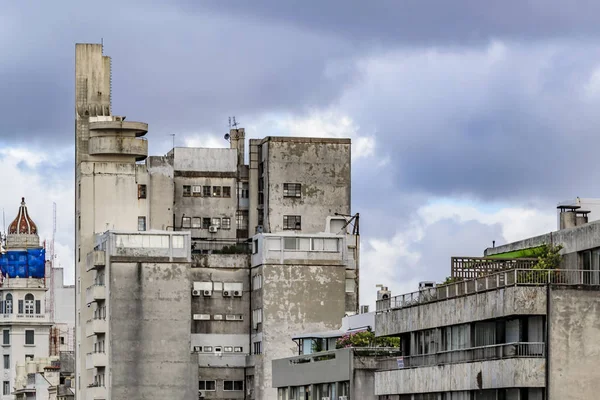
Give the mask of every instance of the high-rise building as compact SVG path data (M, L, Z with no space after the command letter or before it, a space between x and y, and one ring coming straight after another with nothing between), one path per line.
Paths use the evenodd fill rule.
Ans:
M334 329L343 316L358 311L359 245L358 216L351 216L350 197L350 139L334 139L273 137L249 141L249 165L245 163L245 129L235 127L227 134L228 148L174 148L164 156L147 156L146 124L111 115L110 59L102 54L102 45L78 44L76 48L76 119L77 327L77 387L81 396L91 386L96 399L121 399L125 392L116 392L117 374L128 374L112 343L116 344L113 314L127 302L141 306L143 299L113 293L139 290L132 276L115 281L119 268L108 261L114 257L102 246L106 233L138 237L125 248L137 248L139 257L155 257L153 251L147 254L153 235L173 237L184 232L187 250L191 252L189 260L163 260L167 269L172 262L182 267L189 262L185 277L175 281L189 296L181 296L181 306L177 311L177 330L185 325L179 313L187 312L187 337L179 336L171 349L185 365L181 345L197 363L193 384L201 397L219 399L275 399L276 392L271 386L271 359L295 354L288 337L303 330ZM101 362L86 365L85 355L99 348L108 356ZM163 317L159 310L169 307L169 300L159 296L153 307L157 324ZM146 382L136 381L140 393L173 375L165 374ZM148 336L134 346L156 345L155 340L167 340L157 327L156 337ZM86 321L98 325L97 318L107 321L106 327L86 328ZM157 277L149 287L149 291L159 290L162 280ZM183 370L174 381L186 388ZM106 259L100 267L96 259L103 250ZM143 322L132 309L133 320ZM137 363L144 363L144 354L140 354ZM158 355L148 362L159 362ZM141 347L131 347L133 353Z

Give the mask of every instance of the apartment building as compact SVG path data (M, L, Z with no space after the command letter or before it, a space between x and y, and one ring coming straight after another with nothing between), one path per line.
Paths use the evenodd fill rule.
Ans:
M600 333L600 250L600 220L502 246L486 249L484 258L453 258L452 275L456 282L444 285L425 285L416 292L394 296L387 292L380 293L377 303L376 332L377 336L397 336L401 338L403 355L386 368L375 373L375 392L381 400L459 399L580 399L595 398L600 388L600 374L596 367L600 348L595 339ZM546 244L563 245L562 260L557 270L536 270L537 258L526 258L537 254Z
M245 132L243 128L231 129L227 137L229 148L213 149L176 147L164 156L148 156L146 135L149 125L112 114L110 92L110 58L103 55L102 45L78 44L76 48L76 179L77 389L82 396L94 392L95 399L114 398L116 381L105 372L118 359L94 355L105 367L88 364L87 353L94 354L100 343L110 343L116 331L93 332L98 314L109 320L111 289L106 286L108 276L97 265L98 238L107 232L137 232L152 235L186 233L186 244L191 251L186 281L178 281L188 292L187 339L179 338L198 363L194 384L205 398L231 399L235 398L270 399L277 395L270 382L271 358L294 353L277 353L278 343L287 343L290 332L324 326L358 310L359 255L360 247L358 232L358 216L350 216L350 140L271 137L250 141L249 164L245 164ZM303 289L316 287L328 296L305 296ZM278 296L287 296L291 308L276 307ZM263 244L279 242L281 247L263 251ZM154 377L153 386L171 377L163 375ZM121 291L129 284L135 289L134 281L124 279ZM279 258L260 258L271 253L278 250ZM112 307L119 307L119 298L115 296ZM284 269L289 274L277 276Z

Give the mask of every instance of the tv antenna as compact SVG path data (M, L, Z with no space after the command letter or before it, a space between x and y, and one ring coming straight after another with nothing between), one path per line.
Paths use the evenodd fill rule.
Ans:
M229 130L235 129L237 132L237 126L239 125L236 120L235 116L228 118L228 122ZM228 141L230 140L231 136L229 132L224 135L224 139Z
M172 140L173 150L175 147L175 134L170 134L168 135L172 136Z

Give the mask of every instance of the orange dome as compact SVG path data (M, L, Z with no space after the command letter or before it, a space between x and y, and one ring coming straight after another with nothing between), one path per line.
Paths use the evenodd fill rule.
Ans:
M23 196L22 200L17 217L15 219L9 226L8 230L8 234L30 234L34 235L37 234L37 226L29 216L25 202L24 198Z

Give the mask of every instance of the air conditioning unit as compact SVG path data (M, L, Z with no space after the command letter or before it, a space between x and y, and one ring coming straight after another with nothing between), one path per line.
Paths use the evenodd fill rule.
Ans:
M242 297L242 291L236 290L234 291L233 292L233 296L236 297Z
M200 294L200 290L193 290L192 292L192 296L200 296L201 292Z
M203 296L208 297L212 296L212 291L210 290L204 290L203 292Z
M209 228L209 232L212 233L217 233L218 229L218 227L216 226L210 226Z
M224 291L222 293L224 298L225 297L230 297L232 296L232 292L230 291Z
M199 399L201 399L205 398L205 395L203 391L199 391Z

